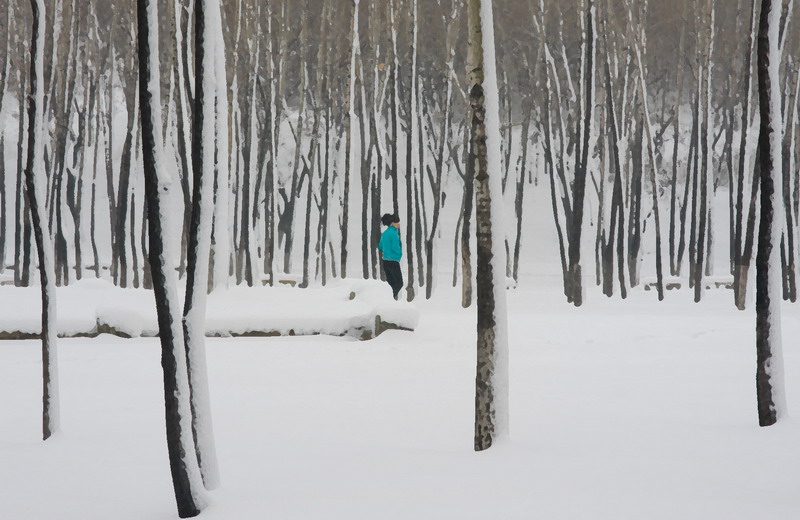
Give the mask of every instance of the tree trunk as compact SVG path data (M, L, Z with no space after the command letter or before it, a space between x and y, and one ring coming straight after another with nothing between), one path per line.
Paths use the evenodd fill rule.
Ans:
M23 235L28 224L28 213L27 209L28 203L24 188L24 177L25 173L23 161L25 154L24 146L25 130L25 96L20 94L19 98L17 156L15 215L15 249L14 253L15 263L15 271L14 280L17 287L23 286L23 280L27 280L27 265L24 259L24 247L30 243ZM20 91L23 92L27 89L24 79L20 86Z
M31 46L31 59L29 85L30 89L28 109L28 134L27 157L25 172L25 187L38 254L41 287L42 315L41 329L43 384L43 406L42 415L43 439L46 440L59 429L59 407L56 322L56 302L53 246L46 225L47 220L44 204L44 186L47 176L43 163L44 144L43 139L44 126L43 100L44 96L43 77L43 50L45 42L45 26L46 14L43 0L31 0L33 19Z
M193 118L192 123L191 160L193 175L193 185L190 233L188 238L186 290L182 320L186 356L189 368L188 377L192 418L192 429L196 457L205 487L210 490L218 486L219 480L208 389L205 346L205 331L206 297L209 285L209 263L211 244L211 230L214 212L213 200L214 168L217 139L215 129L217 122L216 103L228 101L217 99L217 85L215 48L223 43L216 35L215 19L219 14L218 0L203 0L195 5L195 76Z
M468 152L472 139L471 134L472 130L471 126L466 126L464 132L464 148L466 157L465 164L464 187L464 199L463 223L460 236L461 244L462 290L462 307L467 309L473 302L473 281L472 256L470 240L472 235L471 230L471 225L474 202L475 176L476 165L474 155ZM468 117L472 120L475 116L468 110Z
M494 49L494 37L491 4L477 0L470 0L468 4L469 19L467 67L471 110L470 159L475 166L476 198L477 270L477 353L474 444L476 452L488 449L497 438L507 435L508 425L508 369L505 303L505 260L503 252L503 229L499 212L502 208L499 105L496 83L495 58L493 54L484 53L484 49ZM484 72L490 89L484 90Z
M610 249L614 246L615 232L617 236L618 275L620 287L620 293L623 300L627 296L625 283L624 266L624 242L623 238L624 226L624 210L621 165L619 147L619 134L613 96L608 50L606 23L603 17L603 35L605 54L604 66L606 79L606 96L608 120L611 127L611 152L612 164L615 174L612 190L612 201L608 257L612 257Z
M361 165L360 161L352 162L352 138L355 115L356 69L356 59L360 45L359 32L359 0L352 0L353 18L350 34L351 48L349 74L347 84L347 98L344 113L344 122L343 127L345 134L345 145L344 182L342 208L340 270L342 278L346 278L348 270L347 265L348 256L347 249L349 234L349 210L350 188L351 168L353 164ZM362 263L366 269L366 258L362 258ZM358 121L359 127L363 127L363 121ZM324 242L322 246L324 251Z
M200 503L199 471L196 462L191 434L191 414L188 392L189 369L183 348L176 280L172 266L168 261L169 251L165 251L163 228L168 208L162 204L162 194L166 195L171 187L161 170L159 147L163 141L160 135L160 85L158 61L157 6L149 0L137 0L140 107L141 112L144 178L147 200L150 244L149 253L153 274L154 290L162 354L167 442L173 484L179 516L185 518L197 516L204 504Z
M752 254L752 245L749 253L744 252L742 241L747 239L743 236L744 214L743 210L744 188L746 173L749 169L746 160L747 137L750 125L750 109L752 97L752 58L758 27L756 15L760 4L759 0L752 0L753 4L752 8L743 70L744 96L740 126L740 138L738 158L736 200L736 219L734 233L734 263L733 284L735 305L741 310L745 309L748 273ZM748 216L748 228L754 211L758 181L755 171L752 183L750 210ZM759 160L756 158L756 171Z
M594 64L595 48L594 25L594 0L586 0L585 13L585 25L586 29L584 45L583 68L583 119L578 128L578 134L581 138L578 155L576 160L571 221L568 231L568 274L570 282L572 301L576 307L583 304L583 289L581 267L581 244L585 190L588 167L589 150L594 104Z
M780 17L779 5L770 0L761 0L761 9L758 38L758 90L760 110L759 158L761 198L758 247L756 262L756 334L757 364L756 383L759 426L773 425L785 412L785 399L783 381L783 363L781 345L780 307L781 301L779 245L783 225L782 214L783 207L781 145L783 132L780 105L780 80L778 68L781 58L778 48L777 27Z

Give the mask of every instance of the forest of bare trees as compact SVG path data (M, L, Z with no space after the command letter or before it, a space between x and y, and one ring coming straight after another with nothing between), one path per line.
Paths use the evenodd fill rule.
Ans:
M755 254L758 184L756 149L758 113L754 56L758 6L747 0L662 2L587 0L565 2L502 0L495 3L506 219L507 275L516 279L525 274L525 252L539 245L526 236L534 190L541 186L552 215L567 299L580 306L586 285L598 284L606 294L624 296L631 287L650 282L662 299L667 288L688 281L699 301L709 277L730 276L736 305L743 309ZM227 170L217 177L209 270L217 283L261 284L293 272L304 285L327 282L333 277L381 277L376 248L381 212L399 212L404 225L409 298L432 295L439 270L453 268L452 284L462 284L464 305L472 300L474 189L467 162L469 92L466 71L466 6L463 0L396 0L392 2L240 0L222 3L229 143L218 151ZM151 286L137 96L136 11L132 1L114 2L56 0L47 12L44 69L44 167L47 178L45 213L53 241L56 283L62 286L85 277L104 277L123 287ZM33 228L22 186L27 144L25 98L30 80L28 61L32 15L26 2L13 1L0 29L3 52L2 98L0 268L13 270L16 285L28 285L38 261L30 249ZM180 182L184 229L171 238L182 243L178 274L185 277L192 224L192 139L195 104L194 3L178 0L160 6L162 136L168 170ZM798 270L798 131L800 127L798 48L800 40L791 0L781 3L781 91L784 122L782 276L784 299L796 301ZM717 242L728 244L729 269L715 273L714 251Z
M304 288L338 278L382 278L377 249L380 215L392 211L404 225L405 299L432 298L440 274L450 268L464 307L477 303L475 450L486 449L507 430L508 370L505 305L507 278L523 283L531 250L543 246L529 230L534 216L547 214L556 245L565 299L580 307L590 284L612 298L642 284L663 300L667 290L687 286L698 303L707 287L728 287L739 310L756 300L759 424L772 425L783 412L779 300L796 301L800 261L800 37L792 0L698 0L670 3L627 0L524 1L436 0L166 1L142 0L105 3L94 0L12 2L0 35L5 48L0 79L0 272L11 270L15 286L42 285L43 438L58 430L55 288L91 277L154 290L161 347L169 457L180 517L196 516L204 506L204 490L218 485L204 351L206 296L214 287L273 285L286 278Z

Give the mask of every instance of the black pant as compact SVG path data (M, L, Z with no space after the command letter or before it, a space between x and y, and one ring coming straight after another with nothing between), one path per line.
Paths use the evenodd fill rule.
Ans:
M384 271L386 275L386 279L393 291L394 298L397 299L398 295L404 284L402 272L401 271L399 262L395 261L383 260L382 262Z

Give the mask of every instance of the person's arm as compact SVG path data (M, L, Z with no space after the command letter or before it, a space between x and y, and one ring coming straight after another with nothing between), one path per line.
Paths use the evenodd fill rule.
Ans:
M400 236L399 230L398 229L395 235L396 237L396 243L397 249L401 256L402 256L402 242Z
M395 227L395 232L393 235L393 240L394 244L393 245L398 257L402 257L402 242L400 237L399 230L398 231Z

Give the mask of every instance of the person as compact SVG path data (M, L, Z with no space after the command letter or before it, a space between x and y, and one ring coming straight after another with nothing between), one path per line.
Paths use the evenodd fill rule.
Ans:
M381 235L378 245L378 249L381 254L383 268L386 275L386 279L393 291L394 300L398 300L398 295L404 284L403 277L399 263L402 257L402 248L399 231L400 225L399 216L391 214L384 214L381 218L381 222L386 228Z

